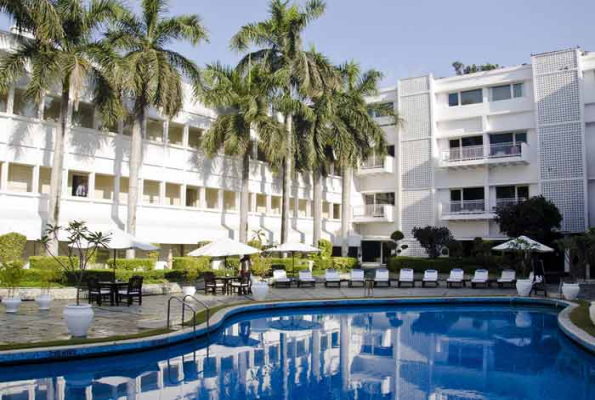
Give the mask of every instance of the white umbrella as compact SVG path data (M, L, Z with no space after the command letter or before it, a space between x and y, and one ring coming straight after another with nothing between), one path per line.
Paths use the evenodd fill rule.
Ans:
M292 274L294 274L295 268L295 253L305 253L303 254L312 253L316 253L321 251L320 249L303 243L297 242L287 242L289 243L284 243L278 246L265 250L268 252L291 253L293 261L292 266Z
M232 256L240 256L261 253L258 249L228 238L217 240L209 244L188 253L188 256L198 257L202 256L209 257L223 257L227 265L227 257Z
M519 236L519 237L508 241L492 248L492 250L499 251L508 252L517 251L534 252L543 253L551 252L555 251L551 248L538 242L533 240L526 236Z

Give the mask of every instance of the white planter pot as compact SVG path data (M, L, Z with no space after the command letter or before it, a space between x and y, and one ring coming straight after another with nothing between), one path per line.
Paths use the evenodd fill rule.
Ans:
M193 296L196 292L196 288L193 286L183 286L182 289L184 296L188 295Z
M266 296L268 295L269 287L267 283L265 282L256 282L252 284L251 289L253 297L256 301L261 301L265 300Z
M563 283L562 288L562 292L564 296L565 299L571 301L576 299L579 293L580 289L579 284L577 284Z
M51 295L49 294L41 294L35 298L35 300L39 308L39 310L49 310L52 299Z
M595 325L595 301L593 301L590 306L589 309L590 318L593 324Z
M4 304L7 313L16 313L21 303L21 299L20 296L14 296L16 297L4 298L2 300L2 304Z
M82 304L77 306L76 304L69 304L64 309L63 314L70 334L74 337L83 337L87 336L87 332L93 321L94 317L94 313L91 304Z
M522 280L517 280L516 284L516 288L519 296L524 297L525 297L529 296L532 288L532 281L527 279L520 279Z

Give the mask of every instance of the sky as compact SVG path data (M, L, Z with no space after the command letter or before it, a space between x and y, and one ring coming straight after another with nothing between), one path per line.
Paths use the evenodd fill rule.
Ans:
M327 0L327 12L306 30L303 41L307 45L313 45L337 64L354 58L364 68L376 68L384 73L383 87L395 86L399 78L433 73L435 77L453 76L452 62L458 61L468 64L492 63L507 66L529 63L531 54L578 46L586 50L595 51L595 31L593 23L595 12L595 0L473 0L440 1L434 0ZM243 24L264 20L267 16L269 0L170 0L170 14L196 13L200 16L209 32L209 42L193 47L185 43L172 43L172 47L201 65L218 61L229 64L235 64L242 56L229 50L229 40ZM0 15L0 29L8 29L11 23L6 16ZM140 0L126 0L127 4L137 11Z

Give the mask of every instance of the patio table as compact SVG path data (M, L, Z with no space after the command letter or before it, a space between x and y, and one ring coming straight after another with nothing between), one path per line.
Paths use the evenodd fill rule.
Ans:
M117 294L120 289L126 289L128 286L128 282L122 281L99 281L100 287L108 288L110 291L110 306L119 305L119 303L117 300Z

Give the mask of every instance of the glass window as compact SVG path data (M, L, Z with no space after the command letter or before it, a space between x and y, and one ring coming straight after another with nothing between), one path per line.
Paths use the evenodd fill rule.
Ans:
M322 206L322 217L323 219L327 219L330 218L330 203L323 201Z
M515 139L516 143L527 143L527 133L525 132L518 132L520 133L515 133Z
M450 196L451 202L455 202L463 200L462 199L462 194L460 189L455 189L457 190L451 190L450 192Z
M206 208L212 209L216 209L219 208L218 203L219 205L218 198L218 189L209 188L205 188L205 192Z
M461 139L461 142L463 147L472 146L481 146L483 143L483 136L474 136L472 137L466 137Z
M523 97L524 93L524 84L522 83L518 83L513 85L513 96L516 98Z
M460 140L461 139L452 139L454 140L449 140L449 148L456 148L461 147Z
M459 105L459 93L450 93L448 96L448 103L450 107L457 106Z
M160 182L156 181L144 180L143 183L143 202L147 204L159 204L160 199Z
M496 198L499 199L511 199L515 198L515 187L513 186L502 186L500 187L496 187Z
M196 187L187 186L186 189L186 207L190 207L197 208L199 207L199 189Z
M394 112L394 102L385 102L383 103L370 104L368 107L368 114L372 117L377 118L387 116Z
M118 199L120 203L125 204L127 203L129 188L129 178L127 177L121 177L120 180L120 184L118 196Z
M201 138L203 134L203 130L199 128L191 126L189 127L188 140L188 145L190 148L199 149L201 145Z
M496 144L513 143L513 134L511 133L503 133L501 134L491 134L490 137L490 143L492 144Z
M61 98L57 96L46 95L44 99L44 109L43 118L49 121L58 122L59 120L61 104Z
M277 215L281 214L281 206L282 198L279 196L271 196L271 214L275 214Z
M308 200L304 199L299 199L298 206L298 216L302 217L306 217L309 216L309 209L308 204L309 204Z
M51 168L45 167L40 167L39 172L39 193L42 194L50 194L51 180Z
M94 196L96 199L111 200L113 199L114 187L114 180L113 176L97 174L96 173L95 178Z
M13 113L24 117L33 118L38 118L38 105L34 102L25 98L23 89L16 88L14 92L14 100Z
M395 196L393 192L388 192L390 193L377 193L376 196L376 204L380 204L393 205L395 204Z
M163 140L163 121L159 120L152 119L148 119L146 125L146 139L151 141L162 142Z
M256 197L256 212L261 213L266 213L266 208L267 196L263 194L257 194Z
M333 204L333 218L336 219L340 219L341 217L341 205L339 204Z
M79 107L73 110L72 120L73 126L86 128L93 129L94 113L94 106L89 103L79 102L78 106Z
M224 210L231 210L233 211L237 210L236 205L236 192L230 191L224 191Z
M175 206L181 206L181 185L178 184L166 183L165 202L166 205Z
M89 184L88 179L89 179L88 174L81 173L75 172L69 172L69 176L70 190L71 196L76 197L88 197Z
M8 190L16 192L32 192L33 172L33 166L14 164L10 164L8 170Z
M463 189L463 199L466 200L483 200L485 195L485 192L483 187L479 187L477 188L467 188Z
M169 123L168 136L168 140L169 144L181 146L183 145L184 125L172 122Z
M511 89L510 85L503 85L501 86L496 86L491 88L491 100L494 101L506 100L511 98Z
M464 91L460 93L461 97L461 105L469 105L473 104L482 103L483 102L483 98L482 89L474 89L476 90Z
M395 147L394 145L391 145L387 146L387 154L390 156L394 157L395 155Z
M529 198L529 187L527 186L518 186L517 189L517 199L521 200L525 200Z

